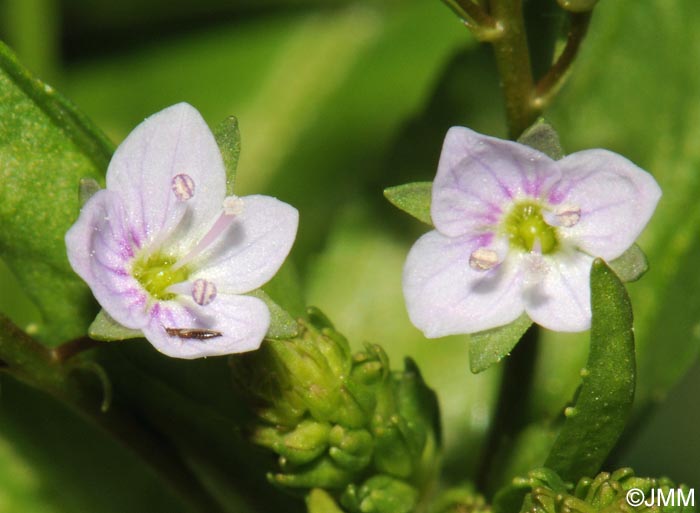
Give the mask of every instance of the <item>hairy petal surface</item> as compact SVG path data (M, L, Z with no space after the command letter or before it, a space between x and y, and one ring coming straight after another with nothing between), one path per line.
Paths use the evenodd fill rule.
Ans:
M476 248L484 246L482 238L467 237L457 238L446 237L434 230L420 237L409 253L403 273L403 289L410 319L429 339L459 333L471 333L506 324L516 319L524 310L520 278L518 268L507 261L491 270L485 272L472 269L469 264L470 255Z
M561 204L574 205L580 208L580 221L570 228L562 228L561 234L588 254L610 260L619 256L634 243L650 219L661 196L660 188L652 176L625 158L606 150L594 149L574 153L557 162L563 171L562 180L549 191L549 202L554 205Z

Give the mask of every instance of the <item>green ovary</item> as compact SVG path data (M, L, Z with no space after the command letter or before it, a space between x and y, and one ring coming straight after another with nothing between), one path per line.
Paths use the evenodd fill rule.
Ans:
M557 248L559 243L556 229L545 222L542 214L542 210L541 206L534 202L524 202L516 204L506 217L502 225L502 229L509 239L511 247L519 248L528 252L533 251L537 241L539 241L542 254L546 254L554 252Z
M159 300L169 300L174 299L176 295L165 291L172 285L187 280L189 272L186 267L179 268L175 270L171 269L176 262L174 258L156 254L146 259L139 259L134 262L132 269L132 274L151 296Z

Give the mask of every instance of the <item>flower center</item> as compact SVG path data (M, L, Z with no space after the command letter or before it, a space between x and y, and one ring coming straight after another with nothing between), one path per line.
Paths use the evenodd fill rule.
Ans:
M158 254L154 254L145 259L139 259L134 262L132 269L132 274L145 290L153 297L159 300L171 300L175 298L176 294L166 291L170 286L187 280L189 272L186 267L174 268L173 267L177 259Z
M509 239L511 247L516 247L528 252L539 250L542 254L547 254L556 250L559 245L556 228L546 223L542 215L542 207L534 202L522 202L515 205L505 219L502 228Z

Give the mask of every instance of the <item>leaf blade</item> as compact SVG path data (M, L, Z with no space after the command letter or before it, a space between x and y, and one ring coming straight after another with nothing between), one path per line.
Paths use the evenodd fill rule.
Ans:
M432 226L432 220L430 212L432 189L432 182L416 182L390 187L384 190L384 196L393 205L424 223Z
M622 433L633 402L636 376L635 353L631 303L624 286L613 270L598 258L593 264L591 275L592 318L590 351L586 369L582 374L582 383L574 408L566 408L569 413L562 429L554 444L544 466L555 471L566 481L575 481L582 477L595 475Z

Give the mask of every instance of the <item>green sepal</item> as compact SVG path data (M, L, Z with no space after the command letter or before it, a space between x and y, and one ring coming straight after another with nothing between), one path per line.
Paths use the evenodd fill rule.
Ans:
M292 473L267 473L267 479L271 484L285 488L317 488L335 489L342 488L352 481L355 475L337 466L333 461L325 457L315 461L312 463L298 468Z
M275 302L274 302L270 296L261 289L258 289L247 294L248 295L262 300L267 306L270 312L270 325L266 337L272 339L287 339L295 337L299 334L299 326L296 320L285 310Z
M582 372L582 383L574 406L566 409L566 420L544 465L554 470L567 481L575 481L584 476L596 474L623 431L633 402L636 375L632 309L630 301L624 286L613 270L600 259L593 261L590 279L591 289L592 319L589 356L586 368Z
M277 453L285 466L289 463L293 465L300 465L308 463L319 457L326 451L329 442L330 424L308 420L304 420L291 430L278 426L265 425L256 429L251 438L254 443L267 448Z
M307 509L308 513L345 513L328 493L319 488L313 488L306 498Z
M115 321L108 313L101 309L88 329L88 336L94 340L103 341L118 341L144 337L143 333L139 330L135 330L124 327Z
M223 158L226 174L226 191L227 195L234 195L235 178L241 150L241 140L238 119L234 116L229 116L218 125L213 132Z
M418 491L405 482L385 475L378 475L368 479L362 486L349 485L341 498L341 504L353 513L411 513L415 508L418 498Z
M633 244L630 248L625 251L622 255L608 263L609 267L617 274L621 281L626 282L632 282L637 280L643 276L648 270L648 261L646 255L637 244Z
M532 489L539 487L546 487L558 493L566 493L570 488L560 477L557 473L547 468L539 468L528 472L527 477L518 477L514 479L511 484L502 488L494 495L493 504L493 513L518 513L521 509L526 498Z
M388 201L401 210L409 214L422 222L431 226L433 225L430 211L431 207L432 189L432 182L416 182L390 187L384 190L384 196Z
M101 189L100 185L95 179L91 178L82 178L79 182L79 199L80 209L84 206L91 197Z
M531 147L547 155L554 160L558 160L564 157L564 152L561 146L558 134L550 124L542 118L541 118L523 132L517 142Z
M474 373L479 373L487 369L507 356L532 324L532 320L524 313L519 318L507 325L469 335L470 370Z

